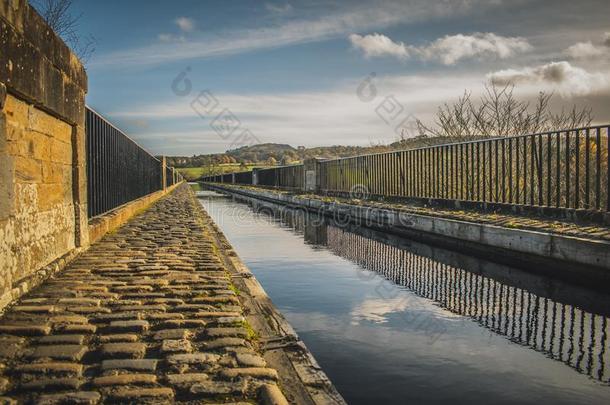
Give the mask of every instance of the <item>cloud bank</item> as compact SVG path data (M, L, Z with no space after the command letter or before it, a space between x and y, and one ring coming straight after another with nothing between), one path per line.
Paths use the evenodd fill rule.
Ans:
M361 50L367 58L371 57L386 56L392 56L403 59L409 56L406 46L402 43L396 43L386 36L375 33L369 35L363 36L356 34L349 35L349 38L354 48Z
M208 36L201 34L182 43L159 43L111 52L99 56L90 64L90 68L113 68L131 66L144 66L197 58L205 58L231 55L292 45L322 41L327 39L344 37L352 33L371 29L453 16L462 14L476 8L493 7L497 5L483 0L457 0L448 2L441 7L436 3L425 0L384 1L384 7L358 6L351 5L338 11L315 18L285 21L279 24L248 29L237 28L225 30L222 35ZM175 21L183 31L194 30L194 22L190 23L182 17Z
M601 73L591 73L582 68L574 66L565 60L558 62L554 62L534 67L527 67L520 69L506 69L491 73L487 75L488 79L493 83L498 85L517 84L530 84L542 86L546 85L552 88L557 88L562 96L581 96L598 93L608 89L608 76Z
M444 36L426 45L418 46L406 45L401 42L395 42L388 37L377 33L363 36L353 33L349 38L354 48L361 50L365 57L392 56L400 59L415 58L426 61L433 61L448 65L453 65L463 59L481 58L488 57L503 59L511 57L519 53L528 51L533 48L526 39L518 37L506 37L490 33L476 33L469 35L460 34Z

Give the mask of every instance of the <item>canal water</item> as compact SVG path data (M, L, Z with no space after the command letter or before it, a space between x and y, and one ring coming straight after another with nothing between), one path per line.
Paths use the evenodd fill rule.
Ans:
M278 308L292 325L349 404L610 404L609 334L610 296L477 258L362 228L336 223L319 216L281 207L251 205L211 192L199 192L200 201L255 275Z

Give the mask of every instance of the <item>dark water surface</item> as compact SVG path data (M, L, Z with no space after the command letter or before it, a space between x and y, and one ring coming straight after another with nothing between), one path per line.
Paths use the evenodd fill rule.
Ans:
M609 296L473 257L362 228L339 225L314 215L282 208L281 212L250 205L204 191L200 197L202 203L258 279L275 304L296 330L349 404L610 404Z

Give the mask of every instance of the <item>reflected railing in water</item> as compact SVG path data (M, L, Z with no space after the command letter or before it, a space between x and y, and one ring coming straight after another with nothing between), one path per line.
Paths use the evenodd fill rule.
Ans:
M607 368L610 352L608 345L610 296L503 265L362 228L343 224L338 225L318 215L278 206L272 210L268 204L263 209L280 221L303 235L307 243L324 247L364 269L374 272L422 297L432 300L450 312L470 318L480 325L521 345L526 346L606 384L610 383L610 372ZM263 206L254 206L259 210Z

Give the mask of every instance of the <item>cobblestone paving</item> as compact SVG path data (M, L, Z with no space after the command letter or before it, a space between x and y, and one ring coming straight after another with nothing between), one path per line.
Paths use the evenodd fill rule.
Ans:
M472 210L464 210L424 207L411 205L372 201L357 200L333 197L324 197L313 194L299 194L310 199L314 199L367 206L378 208L392 209L410 213L487 224L518 229L525 229L584 238L610 241L610 227L594 224L582 224L566 221L530 216L525 216L479 212ZM262 189L254 187L222 184L223 187L231 187L247 189L254 191ZM264 192L286 193L286 192L264 188Z
M19 402L44 404L67 403L218 403L253 402L275 398L276 403L285 403L275 384L278 379L276 370L268 367L257 350L256 337L243 316L243 310L223 263L216 253L215 240L210 236L209 217L204 217L185 184L113 234L99 241L63 271L26 296L5 312L0 322L1 403Z

